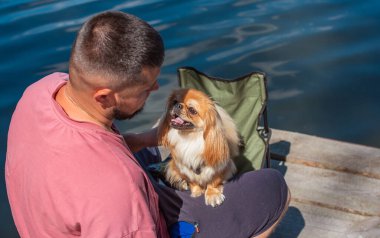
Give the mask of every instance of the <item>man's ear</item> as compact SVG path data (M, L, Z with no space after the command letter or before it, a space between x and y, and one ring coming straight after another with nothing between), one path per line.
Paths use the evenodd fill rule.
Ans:
M116 105L116 102L114 92L110 89L106 88L104 89L100 89L95 92L94 97L95 101L99 103L103 107L101 108L106 109L112 107Z

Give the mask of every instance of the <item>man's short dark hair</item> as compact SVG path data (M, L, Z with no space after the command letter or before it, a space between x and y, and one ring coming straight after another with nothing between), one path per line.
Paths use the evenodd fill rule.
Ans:
M143 67L160 67L164 59L164 47L162 39L159 33L146 22L132 15L126 13L115 11L109 11L95 15L82 26L73 45L70 61L70 75L74 70L76 74L82 75L91 74L100 75L111 78L109 80L118 81L113 83L117 87L128 84L135 85L142 83L137 76L141 73Z

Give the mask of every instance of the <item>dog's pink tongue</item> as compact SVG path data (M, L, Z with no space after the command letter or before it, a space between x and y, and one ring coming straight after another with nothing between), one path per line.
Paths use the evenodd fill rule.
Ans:
M182 125L184 123L184 119L183 121L180 117L175 117L177 118L172 119L172 123L173 121L174 123Z

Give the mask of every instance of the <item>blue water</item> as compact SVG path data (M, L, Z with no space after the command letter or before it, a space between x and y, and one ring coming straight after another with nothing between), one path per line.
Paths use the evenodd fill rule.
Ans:
M0 106L1 110L0 147L0 162L4 163L6 147L6 136L11 115L19 98L26 87L48 73L67 70L70 48L79 27L90 15L106 10L120 10L134 14L147 21L162 33L166 48L166 58L159 80L162 89L152 95L148 102L144 113L135 119L117 124L124 130L138 131L150 127L163 110L165 98L170 90L176 87L176 68L180 66L192 66L211 75L232 78L257 70L266 72L269 77L269 121L271 127L373 146L380 147L380 44L380 1L334 1L298 0L276 1L263 0L167 1L101 1L79 0L63 1L43 0L39 1L13 0L0 2ZM0 189L1 214L0 237L17 237L7 201L2 169Z

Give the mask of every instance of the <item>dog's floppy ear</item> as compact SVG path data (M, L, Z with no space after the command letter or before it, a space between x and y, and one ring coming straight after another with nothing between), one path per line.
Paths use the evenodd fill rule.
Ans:
M159 123L158 130L158 141L159 145L168 146L169 144L167 139L167 135L170 128L170 122L171 118L170 111L173 106L173 103L176 97L176 91L173 91L171 95L169 97L167 101L166 110L162 116Z
M229 153L230 155L228 143L223 130L220 116L217 111L214 105L210 105L210 110L207 114L205 120L205 125L206 123L204 134L205 146L203 155L205 159L205 163L210 166L217 166L218 164L227 162L229 158Z

